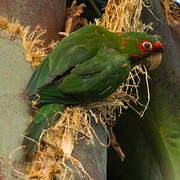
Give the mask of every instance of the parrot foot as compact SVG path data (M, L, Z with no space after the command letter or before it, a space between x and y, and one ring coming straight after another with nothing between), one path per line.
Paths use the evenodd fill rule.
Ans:
M111 145L118 154L120 157L122 162L123 160L124 162L125 155L122 150L119 144L116 140L116 138L112 129L112 127L108 127L108 131L110 136L110 141Z

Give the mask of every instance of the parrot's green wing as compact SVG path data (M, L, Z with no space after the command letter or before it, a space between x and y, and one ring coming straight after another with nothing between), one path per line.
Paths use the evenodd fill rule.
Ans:
M39 92L41 99L45 104L45 98L49 103L53 103L76 104L81 103L89 101L94 101L101 100L113 93L126 79L131 69L131 65L130 60L128 55L123 55L118 52L114 49L104 47L99 50L96 56L81 64L75 67L71 72L58 82L51 82L48 86L42 87Z
M105 41L109 41L105 38L114 33L112 33L108 31L104 28L100 26L96 26L92 25L93 26L88 26L81 28L75 32L74 32L68 36L56 46L52 53L49 54L50 63L49 64L49 69L51 76L61 75L67 71L74 66L88 60L96 55L99 49L100 48L101 48Z
M63 75L69 71L75 66L84 62L90 59L96 55L99 49L102 45L104 41L105 34L113 34L102 27L98 26L90 26L82 28L81 28L67 37L58 44L53 50L43 61L37 68L34 72L28 84L27 91L28 96L32 96L34 94L43 86L54 80L57 76L59 76Z
M43 61L36 69L31 77L30 81L28 82L27 89L27 94L29 97L36 93L38 88L39 88L51 81L52 79L49 74L49 60L48 55Z

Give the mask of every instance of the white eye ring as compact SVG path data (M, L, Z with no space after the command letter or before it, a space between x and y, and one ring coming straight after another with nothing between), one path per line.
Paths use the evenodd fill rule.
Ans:
M152 44L149 42L143 42L142 44L144 48L144 49L149 51L152 50Z

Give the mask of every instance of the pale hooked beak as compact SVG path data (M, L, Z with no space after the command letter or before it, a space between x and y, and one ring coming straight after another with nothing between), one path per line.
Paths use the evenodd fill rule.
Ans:
M145 65L148 69L149 70L154 70L155 69L160 65L162 57L162 53L153 53L144 60L143 61L141 64Z

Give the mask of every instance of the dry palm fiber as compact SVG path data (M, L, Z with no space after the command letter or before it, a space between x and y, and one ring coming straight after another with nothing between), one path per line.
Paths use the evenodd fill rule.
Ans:
M165 14L167 21L169 25L171 24L173 20L180 21L180 9L179 7L174 1L170 0L160 0L161 3L163 7L163 10Z
M38 149L36 154L27 169L29 173L26 177L30 179L34 178L39 179L45 179L50 180L56 177L61 177L65 179L68 177L73 179L74 173L78 173L81 178L92 179L88 174L86 170L77 159L73 158L71 154L74 147L74 143L78 140L80 134L88 141L86 142L93 144L93 136L98 137L93 129L89 120L91 119L96 121L97 123L101 123L109 136L108 127L112 127L116 122L115 110L118 108L121 114L123 110L129 107L133 108L142 117L147 107L150 99L148 85L148 77L146 69L142 66L136 66L130 74L126 83L121 86L113 95L107 98L105 102L89 104L88 106L79 106L65 109L56 125L43 132L43 133L38 144ZM105 26L108 30L116 32L119 31L144 31L151 27L151 24L146 25L141 23L140 16L144 2L141 0L120 0L122 1L114 0L109 0L104 13L102 20L96 20L96 24ZM18 25L17 30L13 31L12 36L10 32L8 36L12 39L14 35L19 35L22 39L26 52L26 60L32 63L33 68L39 65L42 60L51 50L56 43L51 44L49 47L44 47L43 41L40 37L46 32L38 26L37 26L34 32L30 33L28 27L26 28ZM71 15L71 9L69 9L69 17L66 22L66 34L70 33L79 24L85 24L84 20L80 18L84 5L80 5L78 9L75 2L71 8L76 9ZM139 100L139 94L138 89L140 81L139 74L143 74L145 76L147 84L147 104L142 104ZM0 26L3 32L8 32L9 25L8 21L4 17L3 22L0 18ZM76 171L67 165L67 160L70 160L75 167ZM142 107L141 111L137 111L135 107L138 103ZM99 141L102 146L108 146L109 144L105 145ZM106 118L107 113L109 116Z
M169 26L170 26L175 33L179 39L180 41L180 8L174 1L170 0L161 0L161 2L163 9L165 15Z
M152 28L151 26L152 24L151 23L147 25L142 23L140 18L142 9L145 2L142 0L129 0L131 1L123 0L109 0L105 9L105 12L101 20L96 20L96 24L98 24L104 26L109 30L115 32L119 32L123 31L127 32L130 31L134 31L138 32L145 31Z
M18 20L10 22L6 17L0 17L0 24L1 36L4 37L5 37L11 40L15 39L16 37L20 37L22 40L22 44L25 50L26 61L31 62L32 66L33 69L40 64L40 63L44 58L54 47L58 42L56 42L52 41L46 48L44 45L44 41L41 37L45 34L46 30L43 30L38 24L33 32L30 32L30 27L24 27L18 23L20 22L16 21Z

